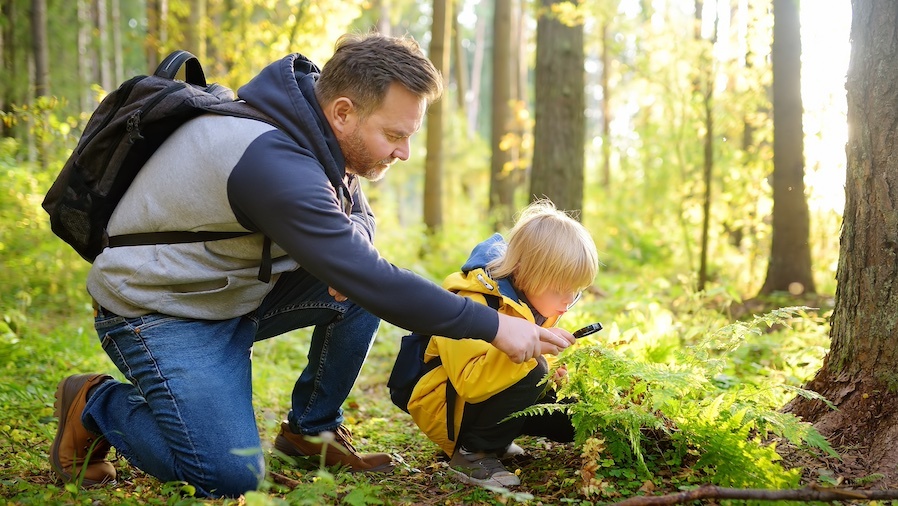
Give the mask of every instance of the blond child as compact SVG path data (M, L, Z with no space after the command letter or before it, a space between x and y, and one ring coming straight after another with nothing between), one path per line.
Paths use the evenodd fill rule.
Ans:
M408 403L408 411L422 431L452 457L449 463L452 474L464 483L508 487L520 484L519 478L505 468L500 459L524 452L512 440L521 435L543 436L565 443L573 439L573 428L568 417L562 413L504 419L512 414L539 402L553 402L552 394L541 383L550 369L545 355L517 364L485 341L470 339L456 340L435 336L428 342L424 362L438 358L441 364L423 376L414 388ZM443 284L446 289L496 308L501 313L526 319L544 327L551 327L578 300L583 289L592 284L598 269L597 251L589 232L578 222L546 200L540 200L525 208L505 241L498 233L476 246L461 271L449 275ZM449 399L447 381L457 394L457 399Z

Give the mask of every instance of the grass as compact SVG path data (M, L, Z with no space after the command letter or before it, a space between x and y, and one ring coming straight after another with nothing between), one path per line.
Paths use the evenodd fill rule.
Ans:
M351 474L317 468L317 459L295 460L272 453L270 445L287 410L293 382L304 366L309 332L298 331L256 344L254 351L254 382L257 419L271 472L264 489L241 500L201 500L189 497L191 488L176 483L162 484L121 460L114 462L119 476L118 485L84 489L56 482L46 455L58 424L53 415L53 397L57 382L68 374L91 371L106 372L122 379L103 353L87 321L79 316L53 328L30 327L17 338L8 333L0 347L2 375L0 382L0 496L10 504L322 504L336 503L357 504L492 504L499 498L528 497L517 492L489 492L464 486L449 478L438 461L437 448L415 428L408 415L391 405L385 385L401 330L384 325L355 389L345 405L347 424L352 428L356 446L362 451L386 451L396 455L400 464L392 475ZM531 480L547 494L560 494L552 486L553 479L559 483L572 472L563 468L555 471L540 471ZM570 460L575 450L570 447L537 444L533 449L534 455L557 461Z
M518 440L531 457L512 466L522 477L522 486L512 490L490 490L466 486L449 477L437 449L414 426L409 416L392 405L385 386L402 330L384 323L356 386L343 407L359 451L387 451L400 462L393 474L350 474L318 467L316 458L296 460L273 453L270 446L287 411L292 384L305 365L310 332L303 330L258 343L254 350L254 404L270 472L261 490L237 499L200 500L191 496L191 487L180 483L160 483L120 459L115 464L119 477L118 484L85 490L56 482L46 455L58 424L53 416L53 396L58 380L69 374L92 371L107 372L122 379L100 349L86 310L79 315L25 316L0 338L0 496L9 504L250 504L254 505L285 504L601 504L649 491L656 494L704 482L705 477L691 473L687 463L646 478L633 466L609 463L591 447L556 444L532 437ZM682 298L666 306L590 297L565 319L570 329L596 319L598 314L617 315L596 338L628 354L662 358L692 336L704 335L700 328L728 322L717 310L700 309L704 305ZM818 368L826 346L825 318L811 318L795 327L760 334L730 357L726 378L754 376L760 381L799 385Z

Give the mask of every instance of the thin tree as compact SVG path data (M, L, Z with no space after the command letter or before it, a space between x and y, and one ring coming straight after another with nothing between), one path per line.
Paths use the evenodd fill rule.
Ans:
M115 83L120 83L124 81L124 49L122 45L121 7L120 0L110 0L111 45L111 49L113 56L113 70L112 75Z
M191 7L188 19L188 26L192 28L186 31L187 43L187 48L192 52L204 63L207 59L207 42L207 0L190 0Z
M601 60L602 64L601 75L601 83L602 93L601 110L602 114L601 123L602 155L601 180L603 188L610 189L611 183L611 125L612 117L610 80L611 66L611 50L610 17L602 20L600 31L601 43Z
M49 47L47 33L47 7L46 0L31 0L31 4L32 52L34 64L34 74L33 78L34 94L35 97L49 96L50 90Z
M98 35L97 39L99 70L99 81L102 87L106 90L111 90L115 85L111 67L112 53L110 46L108 23L108 7L107 0L95 0L94 6L95 22L95 30Z
M530 193L532 198L549 197L560 209L577 210L582 209L585 159L585 102L584 35L582 22L564 23L551 13L551 6L559 0L543 0L537 23L537 45L535 79L534 152L533 156Z
M168 38L168 0L147 0L146 5L147 27L147 35L145 43L145 51L148 71L152 71L157 67L161 60L161 53Z
M824 396L839 409L835 411L819 400L797 397L785 409L810 422L836 446L864 448L863 469L854 468L865 476L883 475L877 486L894 484L898 478L898 447L894 440L898 419L898 374L898 291L894 288L898 275L898 192L898 130L894 126L898 120L898 61L895 42L898 29L898 10L893 2L876 0L852 0L851 53L846 85L847 93L849 135L847 146L846 200L840 240L840 254L836 276L837 286L831 332L831 347L821 369L806 387Z
M485 41L486 23L483 16L478 16L475 25L475 29L474 50L471 63L470 82L470 94L466 95L468 133L471 137L478 129L478 122L480 110L481 86L484 65Z
M31 0L31 10L32 54L34 65L34 74L32 79L35 99L50 96L49 46L47 30L47 7L46 0ZM47 156L46 130L42 127L33 129L33 140L36 150L38 165L43 168L47 168L49 163ZM34 109L40 112L43 122L47 123L50 113L39 106Z
M455 61L453 68L456 85L456 103L461 116L466 122L467 118L467 108L466 99L469 88L468 65L461 32L457 14L452 16L452 51ZM453 13L456 9L453 6Z
M0 70L6 70L6 30L2 23L0 25ZM4 89L0 94L0 112L6 112L6 92ZM0 1L0 17L4 17L6 9L6 4L2 1ZM0 121L0 136L6 136L6 128L4 122ZM9 75L5 71L3 75Z
M424 221L428 232L433 233L440 229L443 223L442 202L443 157L444 113L448 100L442 99L431 105L427 115L427 132L426 142L427 150L425 162L424 214ZM429 57L437 69L445 76L449 69L449 59L451 44L451 29L452 23L451 0L433 0L433 19L429 52Z
M511 103L512 99L513 74L512 67L512 0L494 0L492 71L493 75L490 144L491 148L490 194L489 209L497 225L510 222L514 212L514 181L510 176L512 169L510 155L503 142L510 131L513 118Z
M78 88L82 91L78 98L79 111L92 111L96 105L90 85L93 81L94 69L93 65L94 59L90 57L90 35L93 30L93 24L91 20L91 8L92 2L88 0L78 0L76 5L78 21L77 37L78 57L76 65L78 69Z
M702 175L704 189L702 199L702 220L700 260L697 289L700 291L704 290L708 281L708 264L714 160L714 144L715 128L713 115L714 83L713 47L716 41L717 33L717 15L715 11L713 29L709 40L704 40L702 27L704 3L699 0L695 0L695 30L694 35L700 46L701 50L699 56L701 63L699 67L697 76L694 81L694 92L697 96L701 105L702 119L705 133L702 143L703 150Z
M811 258L809 240L809 211L804 189L804 171L802 109L800 77L801 55L799 0L773 0L774 21L772 50L773 78L774 167L772 180L773 192L772 243L766 279L760 291L762 295L777 291L788 292L794 295L816 292L811 267Z

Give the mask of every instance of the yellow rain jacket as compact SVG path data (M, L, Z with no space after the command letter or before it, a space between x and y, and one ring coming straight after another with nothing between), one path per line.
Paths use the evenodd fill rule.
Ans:
M447 425L446 381L451 381L457 393L454 409L454 435L459 433L465 403L480 403L520 381L538 364L535 358L516 365L505 353L481 339L455 339L433 336L425 352L425 363L439 356L443 363L423 376L414 388L408 403L408 409L414 421L425 434L450 456L455 452L456 441L450 440ZM535 318L530 308L520 300L509 280L492 280L484 269L485 264L500 251L495 247L505 245L502 237L498 233L476 247L462 270L447 277L443 284L444 288L486 305L485 293L499 297L499 312L534 322ZM557 316L542 323L545 328L556 324ZM551 365L555 357L546 356Z

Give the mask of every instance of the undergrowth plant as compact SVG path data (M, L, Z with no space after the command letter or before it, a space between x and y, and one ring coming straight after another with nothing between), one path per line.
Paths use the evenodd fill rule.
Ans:
M678 477L684 484L711 483L719 486L781 489L797 486L800 477L798 469L782 469L774 441L778 438L797 446L835 456L835 452L814 428L791 414L777 411L782 398L778 393L784 390L824 401L818 394L785 384L765 384L721 375L731 367L729 361L749 337L763 336L765 330L788 324L806 307L785 307L755 317L749 322L736 322L707 333L694 343L682 347L674 353L673 360L651 361L646 354L633 356L604 344L595 344L566 352L559 361L567 367L568 379L559 389L559 403L534 406L518 414L563 410L570 414L576 430L576 443L582 447L583 459L581 474L584 494L613 495L610 483L627 479L637 485L658 475Z

